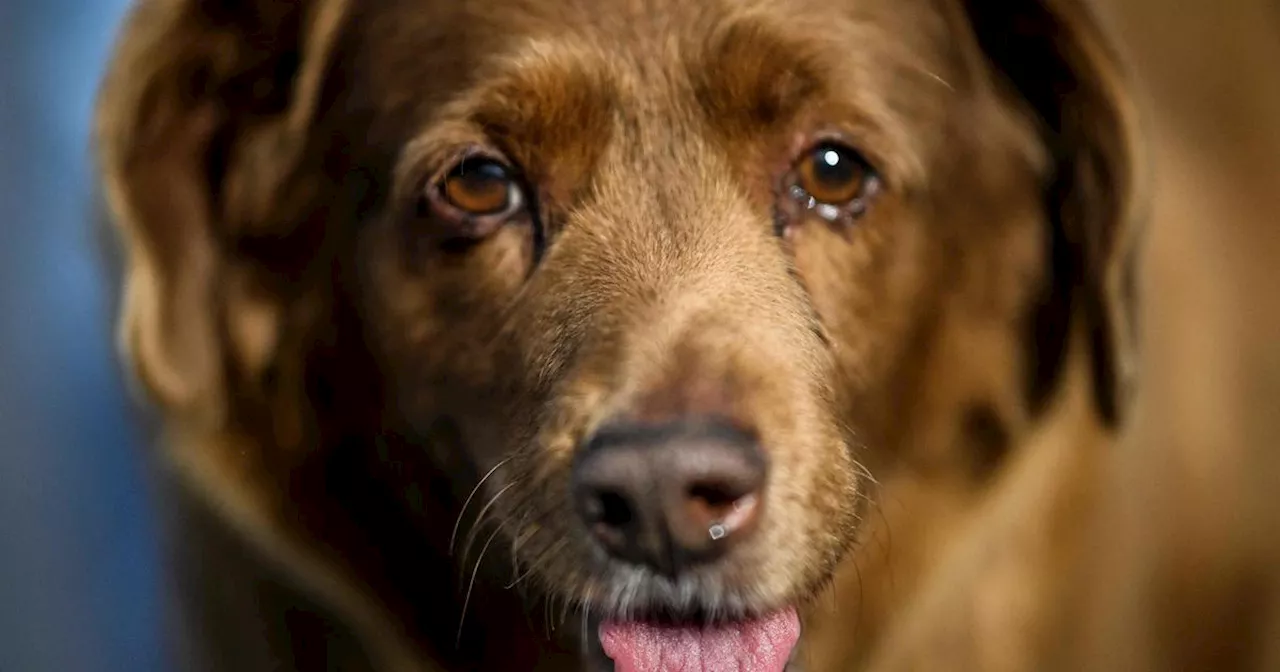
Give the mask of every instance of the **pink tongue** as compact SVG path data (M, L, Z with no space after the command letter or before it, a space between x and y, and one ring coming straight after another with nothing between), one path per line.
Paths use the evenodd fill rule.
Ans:
M759 620L711 627L672 627L639 623L615 622L602 624L599 634L604 651L615 663L617 672L782 672L799 637L800 627L798 616L794 609L788 609Z

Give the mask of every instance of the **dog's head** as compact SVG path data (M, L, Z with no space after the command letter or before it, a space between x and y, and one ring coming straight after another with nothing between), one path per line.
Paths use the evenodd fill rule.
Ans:
M104 94L99 126L109 195L130 249L122 337L141 378L177 423L251 435L269 464L285 470L336 441L402 439L494 517L528 580L610 622L602 638L619 661L640 656L644 633L669 654L695 655L736 640L739 654L784 661L795 635L794 607L816 595L855 539L867 487L861 462L883 469L908 456L976 479L1052 394L1072 314L1093 330L1100 409L1113 414L1110 322L1100 289L1111 268L1128 169L1120 108L1102 49L1084 18L1042 2L934 0L719 2L502 0L250 1L152 0L135 12ZM690 629L689 619L737 625Z

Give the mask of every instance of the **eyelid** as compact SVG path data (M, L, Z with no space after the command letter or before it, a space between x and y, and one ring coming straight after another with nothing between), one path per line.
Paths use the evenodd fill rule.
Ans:
M860 219L871 206L876 197L885 191L886 186L880 170L858 145L849 141L837 133L820 133L797 139L790 168L783 174L777 195L780 200L775 215L775 225L780 235L785 235L807 217L816 217L833 224L840 222L848 223ZM836 149L843 155L859 164L859 189L856 195L839 203L821 201L807 190L801 174L808 161L813 161L816 153L828 147Z
M539 215L536 211L536 196L528 192L530 188L520 167L507 159L499 152L484 145L469 145L449 151L436 151L435 156L445 159L427 162L425 152L417 171L411 172L402 168L396 177L407 181L396 185L399 192L395 197L402 208L408 209L407 218L422 234L443 241L481 241L510 224L531 223L537 236L541 226ZM507 203L500 211L473 213L454 203L445 193L447 181L464 162L491 161L502 167L507 190ZM416 175L417 179L411 182L406 180Z
M885 153L886 146L883 137L873 128L867 128L860 124L851 126L826 126L807 136L800 142L793 146L793 156L802 157L822 146L832 144L847 148L860 158L864 166L877 181L881 192L888 190L899 184L896 178L902 176L901 166L889 158L894 152Z
M796 156L787 174L791 186L797 186L806 165L820 151L835 151L858 164L863 182L867 184L875 183L876 187L883 187L883 178L879 170L872 161L861 150L846 142L838 139L818 138L809 144Z
M401 149L394 164L391 197L395 203L412 203L424 194L424 189L440 182L458 164L470 157L488 157L508 166L515 166L500 149L494 147L468 125L454 122L446 122L436 127L428 134L412 140Z
M520 212L527 205L524 186L520 180L511 177L508 181L508 203L502 210L477 214L469 212L451 202L444 193L444 179L423 186L420 198L426 198L434 207L447 209L451 214L456 214L462 218L480 221L507 219Z
M425 185L423 189L430 190L433 195L444 201L446 205L463 211L466 215L474 217L508 217L524 205L524 186L515 168L508 163L485 154L470 154L455 162L432 183ZM506 204L503 209L485 213L472 213L452 202L447 193L449 180L463 176L468 172L462 169L470 162L480 164L492 163L500 167L506 187Z

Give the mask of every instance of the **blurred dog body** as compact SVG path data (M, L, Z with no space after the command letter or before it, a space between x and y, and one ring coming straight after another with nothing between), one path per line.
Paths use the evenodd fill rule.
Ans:
M1140 103L1145 183L1135 216L1144 222L1138 278L1141 377L1131 420L1118 442L1068 441L1052 435L1024 450L1025 464L976 520L902 618L870 668L879 671L936 669L943 656L953 670L1268 670L1280 665L1277 592L1280 461L1274 447L1280 384L1276 345L1280 340L1280 306L1272 289L1280 242L1274 224L1280 195L1280 83L1270 71L1280 55L1280 13L1274 3L1242 2L1228 9L1211 2L1178 5L1133 0L1096 5L1127 54L1136 98Z

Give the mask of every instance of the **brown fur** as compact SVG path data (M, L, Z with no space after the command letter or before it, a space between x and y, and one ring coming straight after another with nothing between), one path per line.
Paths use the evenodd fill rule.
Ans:
M385 669L574 669L581 632L602 614L647 614L694 594L698 610L729 617L795 604L805 607L804 669L839 669L864 658L937 557L1038 430L1105 438L1118 417L1115 303L1103 299L1120 266L1129 178L1126 109L1112 59L1088 18L1071 3L865 0L760 3L566 0L210 2L146 0L127 26L101 99L99 136L108 195L129 252L121 335L133 364L169 420L168 454L208 519L315 601L295 608L256 594L257 615L233 604L213 620L258 620L279 637L262 656L294 669L321 665L314 638ZM647 580L606 561L574 520L566 492L572 452L597 427L612 420L711 416L729 418L758 436L772 462L763 523L751 542L677 586ZM415 209L422 187L472 145L505 155L533 188L535 211L462 248ZM874 165L883 184L863 217L827 222L794 210L782 183L799 153L823 137L842 137ZM1067 389L1079 389L1085 423L1045 424ZM221 580L261 594L276 582Z
M1280 480L1275 442L1280 378L1275 346L1280 340L1280 305L1272 288L1280 244L1274 225L1280 172L1280 91L1271 65L1280 57L1280 14L1273 2L1189 3L1170 13L1166 3L1131 0L1106 6L1106 13L1132 55L1144 110L1144 137L1151 166L1142 201L1150 235L1145 237L1139 277L1143 379L1134 401L1133 420L1118 442L1109 443L1088 432L1052 433L1024 447L1023 460L955 544L926 588L910 603L870 669L882 672L917 670L1276 670L1280 553L1275 492Z

